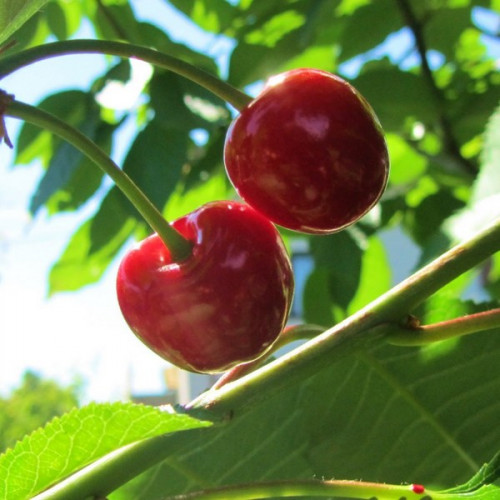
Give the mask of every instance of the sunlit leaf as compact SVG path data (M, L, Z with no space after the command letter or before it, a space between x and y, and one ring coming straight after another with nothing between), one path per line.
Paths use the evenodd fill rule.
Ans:
M57 292L75 290L99 280L125 242L129 239L137 224L137 220L132 216L129 202L114 188L108 194L94 218L86 221L80 227L73 235L63 253L51 269L49 279L49 295Z
M348 307L348 312L352 313L360 309L373 300L387 291L391 285L391 270L385 248L381 241L377 237L373 236L367 240L366 245L363 249L361 271L359 283L357 290Z
M471 203L474 203L491 195L494 195L500 192L500 106L498 106L490 118L484 134L483 148L481 158L481 171L473 187Z
M3 42L19 29L23 24L46 4L49 0L3 0L0 3L0 44Z
M389 151L391 165L390 180L391 184L405 184L413 182L422 176L426 170L427 164L425 157L417 153L414 149L410 147L406 141L396 134L387 134L386 139Z
M168 433L203 427L209 424L184 415L168 413L155 408L127 403L114 403L112 404L92 404L55 419L45 426L22 440L12 449L0 456L0 497L7 499L25 500L45 489L52 484L104 455L130 443Z

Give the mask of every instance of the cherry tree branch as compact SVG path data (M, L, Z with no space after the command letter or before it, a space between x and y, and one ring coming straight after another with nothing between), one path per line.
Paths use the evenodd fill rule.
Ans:
M436 82L428 61L427 52L427 48L423 34L423 25L417 18L408 0L396 0L399 8L406 23L412 32L417 50L420 56L422 72L423 77L428 87L438 114L439 124L442 132L445 148L461 167L464 171L475 176L477 172L476 166L461 155L459 146L454 136L451 124L446 114L446 108L443 95Z

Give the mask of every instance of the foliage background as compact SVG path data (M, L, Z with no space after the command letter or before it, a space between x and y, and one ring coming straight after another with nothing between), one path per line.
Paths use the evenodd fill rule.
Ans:
M419 267L500 213L499 110L498 47L500 8L498 1L436 0L281 0L276 2L207 0L173 0L169 2L203 30L227 40L231 49L226 66L218 59L173 40L166 31L134 19L134 3L120 0L50 1L15 34L17 50L53 39L71 38L84 20L90 21L96 38L120 39L157 48L208 70L253 93L269 75L307 65L338 73L350 80L370 101L386 130L392 166L389 186L378 208L353 227L334 236L305 238L286 231L282 233L292 249L298 238L309 247L314 267L305 285L302 307L304 321L331 326L390 288L392 278L386 249L380 235L397 227L419 247ZM201 429L172 444L172 456L156 469L115 494L113 498L155 498L200 487L259 479L299 477L332 477L394 482L421 482L446 487L465 480L499 448L500 342L492 332L424 348L380 347L371 352L351 356L262 406L254 409L229 430ZM130 65L109 57L106 72L85 91L70 90L46 97L39 105L75 125L110 153L124 124L133 121L137 131L122 166L170 220L207 201L236 196L223 171L222 156L224 136L234 112L226 104L195 85L169 73L156 70L145 87L140 105L128 110L106 108L95 98L110 80L128 81ZM46 169L30 201L33 215L42 210L53 216L82 209L93 197L100 197L99 209L70 236L67 247L49 274L50 293L75 290L100 279L119 251L134 238L144 237L148 229L120 193L105 181L95 167L49 133L25 125L16 141L16 166L40 159ZM500 299L500 254L495 255L481 267L459 278L414 312L425 322L433 322L486 308ZM480 304L466 299L472 282L481 287Z

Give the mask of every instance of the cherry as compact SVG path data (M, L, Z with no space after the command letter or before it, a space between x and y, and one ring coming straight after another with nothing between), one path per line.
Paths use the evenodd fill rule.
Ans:
M172 226L192 244L191 256L179 262L174 262L169 251L158 235L154 234L136 245L122 260L117 275L117 294L120 307L126 321L137 337L163 358L182 368L197 372L212 373L224 371L240 363L254 360L270 349L286 323L292 299L294 283L290 261L277 229L270 221L247 205L226 200L207 204L174 222Z
M237 192L245 201L277 224L293 230L315 234L333 233L355 222L372 208L379 199L387 182L389 162L387 149L382 129L374 112L368 103L348 82L327 72L313 69L297 69L280 74L270 79L262 92L241 111L229 128L225 144L224 159L228 175Z

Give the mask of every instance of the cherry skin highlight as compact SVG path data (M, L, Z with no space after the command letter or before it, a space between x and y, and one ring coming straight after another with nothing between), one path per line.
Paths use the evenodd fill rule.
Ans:
M310 234L329 234L340 230L355 222L370 210L380 198L386 186L389 169L389 158L383 132L375 113L365 99L346 81L327 72L313 69L296 69L272 77L262 92L233 120L226 137L224 159L228 175L240 197L275 223L290 229Z
M227 370L237 364L255 359L270 349L284 327L288 317L293 293L294 282L290 261L278 232L270 221L247 205L234 202L223 201L210 203L175 221L172 225L193 245L191 256L180 262L173 262L169 251L156 233L139 243L123 259L118 270L117 283L118 301L125 320L139 339L164 359L184 369L205 373L215 373Z

